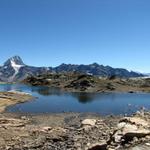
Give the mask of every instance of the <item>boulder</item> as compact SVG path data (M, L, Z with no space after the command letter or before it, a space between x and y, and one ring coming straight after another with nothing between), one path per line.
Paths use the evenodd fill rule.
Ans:
M149 123L145 120L139 117L127 117L123 118L120 122L124 122L127 123L128 121L128 123L137 125L145 127L149 125Z
M95 126L96 122L96 120L94 119L86 119L82 121L81 124L83 126Z
M124 118L123 118L117 126L117 128L113 135L113 141L116 143L128 143L128 142L133 140L135 138L142 138L147 136L150 135L149 124L147 121L139 117L126 117Z
M137 130L129 131L125 133L123 138L126 139L133 139L135 137L139 138L146 137L144 136L150 135L150 130L142 129L141 130L139 129Z

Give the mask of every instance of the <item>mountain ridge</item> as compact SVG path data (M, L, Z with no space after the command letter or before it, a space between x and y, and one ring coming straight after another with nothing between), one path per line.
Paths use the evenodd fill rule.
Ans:
M106 77L114 76L126 78L133 77L140 77L145 76L141 73L139 73L132 71L128 71L127 69L121 68L114 68L110 66L99 65L98 63L93 63L88 65L80 64L81 65L75 64L68 64L62 63L61 65L54 67L38 67L26 65L19 56L14 56L10 58L1 66L0 67L0 81L9 82L20 81L31 75L35 75L47 73L54 73L73 72L78 72L93 75L97 76Z

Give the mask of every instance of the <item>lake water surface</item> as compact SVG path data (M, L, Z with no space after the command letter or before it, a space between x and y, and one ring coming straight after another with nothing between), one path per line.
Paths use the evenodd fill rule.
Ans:
M4 91L17 90L29 93L38 98L35 100L28 102L14 105L7 108L7 111L12 112L34 113L50 113L71 112L87 112L100 113L101 115L118 114L130 114L144 107L149 110L150 108L150 94L146 93L132 93L134 94L128 93L73 93L63 92L58 89L39 86L36 87L19 84L1 84L0 87L0 91Z

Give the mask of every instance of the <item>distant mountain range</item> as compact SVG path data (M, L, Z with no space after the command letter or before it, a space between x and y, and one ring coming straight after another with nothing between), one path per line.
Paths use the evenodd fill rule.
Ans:
M0 66L0 81L8 82L19 81L20 81L31 75L35 75L47 73L55 73L70 72L74 72L72 71L94 75L98 76L107 77L114 76L127 78L132 77L140 77L144 76L143 74L131 71L130 73L128 70L121 68L113 68L109 66L105 66L95 63L88 65L80 65L66 64L62 64L56 67L35 67L26 65L19 56L14 56L7 60L3 65L4 66Z

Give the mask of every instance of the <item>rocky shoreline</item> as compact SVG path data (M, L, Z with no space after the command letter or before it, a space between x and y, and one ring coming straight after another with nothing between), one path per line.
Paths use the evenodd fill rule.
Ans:
M109 116L103 117L97 114L89 114L73 113L51 114L37 115L11 114L6 112L0 115L0 149L5 150L125 150L150 150L150 112L138 112L130 117L116 116Z
M100 116L99 114L83 113L71 113L49 114L34 115L32 114L10 113L2 111L9 105L27 101L32 99L31 95L14 91L8 92L0 92L1 103L0 104L1 111L0 116L0 149L3 150L150 150L150 112L141 111L131 116Z
M18 103L23 103L28 101L34 99L30 94L22 92L16 91L11 91L7 92L0 92L0 112L1 112L5 111L6 107L11 106L9 105L14 105Z

